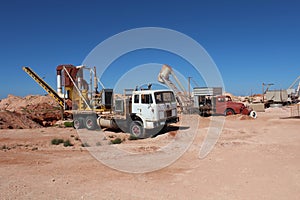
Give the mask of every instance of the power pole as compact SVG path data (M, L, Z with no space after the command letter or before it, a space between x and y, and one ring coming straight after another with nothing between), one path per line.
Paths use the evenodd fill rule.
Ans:
M190 81L192 77L188 77L188 89L189 101L191 99L190 86Z
M262 83L262 100L264 104L264 85L266 84Z

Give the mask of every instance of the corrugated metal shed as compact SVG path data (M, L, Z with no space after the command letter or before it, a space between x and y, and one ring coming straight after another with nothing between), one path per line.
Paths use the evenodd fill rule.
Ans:
M220 87L196 87L195 89L194 87L193 94L195 96L209 96L222 95L222 88Z

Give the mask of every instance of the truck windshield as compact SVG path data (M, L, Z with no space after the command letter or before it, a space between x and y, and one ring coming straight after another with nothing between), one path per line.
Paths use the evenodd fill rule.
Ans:
M156 104L160 104L164 103L175 102L175 98L173 92L169 91L164 91L166 92L155 92L154 95L155 100Z

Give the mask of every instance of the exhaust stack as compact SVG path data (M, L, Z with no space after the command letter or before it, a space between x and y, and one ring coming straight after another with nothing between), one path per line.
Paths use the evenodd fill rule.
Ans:
M63 97L62 88L62 81L61 74L61 70L57 70L57 91L58 95L62 98Z

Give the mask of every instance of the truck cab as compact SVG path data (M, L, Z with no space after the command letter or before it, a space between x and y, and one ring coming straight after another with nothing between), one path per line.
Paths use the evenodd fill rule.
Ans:
M130 128L130 133L139 137L144 134L146 129L152 129L161 128L171 123L175 123L179 121L177 114L177 105L174 93L169 90L142 90L138 91L133 91L132 98L131 112L130 114L132 121Z
M217 96L212 98L215 106L214 105L214 110L216 114L232 115L235 114L241 114L250 115L248 114L252 111L246 107L245 106L243 103L233 102L230 96Z
M225 115L225 116L229 115L240 114L249 115L254 118L256 118L256 112L251 109L247 107L242 103L237 102L233 102L230 96L224 95L218 95L216 96L199 96L199 107L200 115L204 116L207 115L215 114L220 115Z

